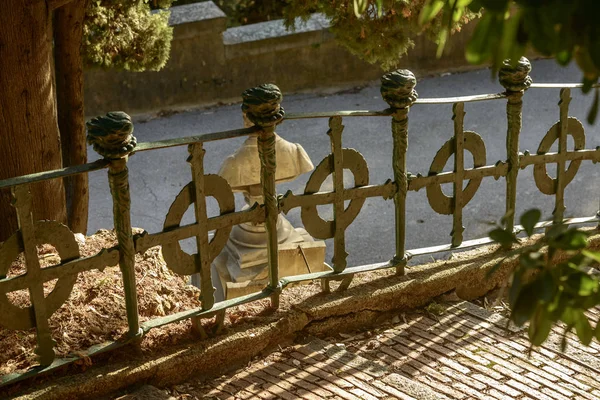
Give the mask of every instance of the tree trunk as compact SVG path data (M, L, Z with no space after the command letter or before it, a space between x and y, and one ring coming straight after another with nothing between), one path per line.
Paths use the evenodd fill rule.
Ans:
M44 1L4 0L0 14L0 155L0 180L31 173L60 168L62 164L59 134L55 104L55 92L52 71L52 27L51 10ZM56 220L65 223L66 213L63 182L58 178L53 180L31 185L35 218ZM10 205L10 192L3 189L0 193L0 241L4 240L17 229L15 211Z
M86 0L75 0L55 10L54 31L54 40L55 72L57 99L58 121L62 151L62 162L64 167L87 163L84 110L83 77L83 66L81 54L81 48L83 36L83 22L85 14ZM88 174L79 174L74 176L66 178L64 182L66 198L68 224L72 231L87 234L89 190L88 192Z

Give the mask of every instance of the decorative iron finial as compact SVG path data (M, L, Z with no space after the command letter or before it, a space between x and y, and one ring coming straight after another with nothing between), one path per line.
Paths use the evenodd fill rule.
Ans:
M129 115L120 111L106 113L106 116L101 116L94 118L86 124L87 128L87 142L92 145L95 151L105 158L110 159L116 159L123 158L130 154L137 144L137 140L132 134L134 127Z
M413 73L408 70L398 70L384 74L381 79L381 89L380 89L383 99L393 108L405 108L409 107L417 100L418 96L417 92L414 89L416 85L417 81Z
M521 57L516 66L512 66L512 60L505 60L499 71L499 80L502 86L509 92L518 92L529 89L533 81L529 74L532 68L529 60L525 57Z
M285 113L280 104L282 100L282 94L279 88L273 84L264 84L247 90L242 93L243 102L242 106L242 110L250 121L256 125L263 127L276 125L282 120Z

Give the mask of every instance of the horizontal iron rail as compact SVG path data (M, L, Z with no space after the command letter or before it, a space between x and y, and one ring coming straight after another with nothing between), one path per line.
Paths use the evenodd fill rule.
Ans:
M490 94L474 95L453 97L437 98L429 98L417 99L414 104L452 104L460 102L463 103L475 102L484 101L494 100L507 98L506 93L499 93L495 94Z
M352 267L348 267L342 272L338 273L331 271L327 271L286 277L282 278L281 283L283 287L288 285L294 283L317 279L342 277L359 273L368 272L396 267L391 262L383 262L381 263ZM454 247L450 244L441 245L409 250L406 253L407 259L419 256L438 253L448 251L462 250L488 244L492 244L493 240L489 238L482 238L465 241L459 246ZM565 219L563 222L568 225L579 225L589 223L597 223L600 219L598 215L595 216ZM554 221L544 221L537 224L534 229L539 230L552 226ZM519 233L524 232L524 228L518 224L515 228L515 233Z
M379 111L369 110L361 110L339 111L322 112L300 113L289 113L285 115L284 119L288 119L292 120L297 119L323 118L327 118L339 116L342 117L354 117L377 116L390 116L394 113L392 109L389 108L384 110Z
M542 89L552 89L573 88L582 88L584 84L578 83L532 83L529 89L533 88ZM593 87L591 88L600 88L600 84L595 84L591 86Z
M391 116L394 112L392 108L388 108L380 111L372 110L340 111L322 112L300 113L290 113L285 115L284 119L288 119L292 120L299 119L322 118L327 118L339 116L344 117L358 117L373 116L377 117L386 116ZM500 93L496 94L488 94L440 98L431 98L417 99L414 104L453 104L457 102L473 102L503 99L508 96L504 93Z
M229 308L249 303L255 301L270 298L272 290L266 288L259 292L216 303L210 310L203 310L201 307L191 310L184 311L145 322L140 325L145 334L152 329L172 323L182 321L193 317L210 318L220 311L223 311Z
M157 141L139 143L134 149L133 154L139 152L158 149L187 145L195 143L213 141L246 136L260 131L259 127L251 127L249 128L245 128L209 133L179 138L168 139Z
M134 340L124 341L106 342L92 346L86 350L82 351L78 351L76 356L72 356L64 358L57 359L50 365L46 367L34 367L23 373L13 373L2 376L0 376L0 387L1 387L16 383L23 380L44 374L49 373L79 360L121 348L131 343Z
M109 161L102 159L90 163L73 166L60 169L25 175L17 177L0 180L0 189L12 187L24 184L39 182L47 180L66 177L76 175L81 173L90 172L106 168L109 164Z
M102 270L107 267L116 265L119 258L118 247L104 248L94 255L87 257L83 257L50 266L44 268L44 277L46 281L62 278L64 276L76 274L93 270ZM0 295L14 291L28 289L27 274L18 275L10 277L0 276ZM108 265L107 262L113 262L113 265Z
M524 168L530 165L555 163L562 156L558 153L552 151L551 153L539 154L527 154L521 153L519 154L520 162L520 167ZM600 146L594 150L589 149L568 151L564 156L566 161L590 160L594 162L600 161Z
M454 182L455 172L450 171L448 172L443 172L426 176L420 175L410 175L408 179L408 190L417 191L428 186L439 184L451 183ZM495 165L489 165L480 167L465 169L464 172L464 180L477 179L477 178L492 177L498 179L507 175L508 168L508 164L500 161Z

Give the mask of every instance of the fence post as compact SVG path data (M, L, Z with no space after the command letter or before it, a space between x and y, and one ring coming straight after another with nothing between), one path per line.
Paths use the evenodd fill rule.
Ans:
M113 200L113 212L114 224L119 246L119 265L122 273L129 329L128 335L130 339L141 337L143 333L139 324L138 305L136 289L135 266L135 250L132 232L130 213L130 197L127 162L129 155L137 144L136 139L132 134L134 128L130 116L123 112L108 112L106 116L96 117L86 124L88 133L87 137L88 143L92 145L95 151L110 162L108 173L109 186Z
M499 72L499 80L501 84L506 90L507 100L507 122L508 128L506 142L508 169L506 177L506 207L504 221L507 230L514 231L517 187L517 179L520 161L519 158L519 137L522 125L522 98L525 90L529 88L532 83L532 78L528 75L531 71L531 64L527 58L522 57L514 67L509 60L505 60Z
M243 101L242 110L250 121L261 128L259 135L257 139L259 156L261 164L261 182L263 193L265 209L265 226L267 233L267 245L269 272L269 289L272 290L271 303L272 308L279 308L279 295L281 291L281 286L279 282L278 259L277 221L279 213L275 183L276 163L275 140L275 126L283 120L284 111L280 104L282 100L282 93L276 85L270 84L264 84L247 90L242 93Z
M553 224L560 224L563 222L565 206L565 201L564 194L565 188L568 183L566 175L567 159L567 138L569 131L569 107L571 100L571 93L570 88L563 88L560 92L560 96L559 107L560 113L558 137L558 152L559 156L557 162L555 194L555 208L553 212Z
M20 240L25 258L26 270L26 276L29 282L29 293L33 314L37 336L37 346L35 352L39 357L39 361L40 365L45 367L51 365L55 358L55 354L54 349L55 343L52 337L49 322L50 314L47 309L47 304L45 300L42 272L39 260L36 246L37 244L35 222L32 214L32 196L30 192L29 185L20 185L12 188L13 205L16 209Z
M453 197L454 206L452 211L453 217L453 228L451 233L452 239L451 243L452 247L457 247L461 245L463 241L464 226L463 225L463 209L465 205L463 185L465 172L464 167L465 136L464 127L464 118L465 114L463 101L453 104L454 140L453 139L454 154L454 170Z
M418 94L414 89L417 83L414 74L408 70L399 70L385 74L381 79L381 93L383 98L390 106L393 112L392 124L393 146L393 166L394 178L397 189L394 198L395 208L396 252L391 262L396 268L397 274L403 275L407 260L405 253L405 245L406 227L405 223L406 207L406 198L408 187L408 181L406 167L406 157L408 146L408 114L410 107L418 98Z
M188 151L190 155L187 160L191 164L192 178L194 185L194 210L198 231L196 238L197 250L196 263L200 276L201 300L202 310L208 310L212 308L214 304L214 293L215 289L212 284L208 229L208 218L207 216L204 167L204 157L205 151L201 142L188 145ZM199 325L199 320L196 320L194 325Z

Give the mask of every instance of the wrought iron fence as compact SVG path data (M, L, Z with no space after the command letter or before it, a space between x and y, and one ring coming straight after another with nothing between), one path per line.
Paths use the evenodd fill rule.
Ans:
M600 148L586 150L583 124L569 115L570 90L577 84L532 84L529 61L523 58L516 66L506 63L500 71L500 82L505 88L504 93L463 97L419 99L415 90L416 80L411 71L399 70L382 76L381 94L390 107L381 111L344 111L292 114L285 115L281 104L282 94L275 85L263 85L244 92L242 108L255 127L138 144L132 134L133 124L126 113L117 112L93 119L88 125L88 141L104 159L88 164L0 181L0 189L11 188L20 229L0 246L0 326L16 330L36 329L40 366L22 374L7 375L0 378L0 386L68 364L76 358L56 359L48 319L67 300L79 273L119 265L122 273L128 324L127 339L90 348L79 356L89 356L110 350L138 340L151 329L190 318L200 330L199 320L216 316L217 324L222 324L228 308L270 297L272 307L278 307L280 292L291 283L321 279L324 291L329 291L329 280L341 280L340 289L347 288L354 274L393 267L398 274L403 274L408 260L414 256L483 245L491 242L489 238L463 241L463 212L484 178L506 178L505 225L517 232L523 228L514 224L519 170L533 166L536 185L541 192L555 197L554 219L538 224L537 229L564 221L564 193L583 160L600 161ZM108 168L108 176L113 202L113 216L119 246L103 250L91 257L81 257L73 233L56 221L33 221L29 184L98 170ZM164 231L152 234L133 235L130 219L130 197L127 161L130 154L183 145L188 146L192 180L175 199L166 218ZM210 264L225 246L233 226L244 222L265 223L268 237L268 285L260 292L214 303ZM199 274L201 278L201 307L139 323L134 255L157 245L161 246L167 266L174 272L183 275ZM276 157L274 128L286 119L328 118L331 153L315 168L302 194L289 192L279 197L275 190ZM231 186L221 176L204 173L204 142L247 136L257 133L264 204L236 211ZM395 256L387 262L362 266L346 266L345 231L359 213L365 200L373 197L393 199L395 206ZM277 229L277 216L299 207L305 229L317 239L333 239L333 271L279 277ZM453 103L454 136L438 150L427 175L410 175L406 160L409 138L408 118L411 107ZM391 117L391 133L393 140L393 178L380 185L370 185L367 163L360 153L342 145L343 119L351 117ZM406 250L406 200L409 192L425 188L433 211L453 217L452 242L446 245ZM560 88L559 121L548 131L535 154L519 152L519 136L521 131L523 95L530 88ZM477 133L464 130L465 103L507 100L507 118L506 160L488 165L484 141ZM58 264L41 270L35 246L43 243L54 245L62 261ZM32 306L19 309L8 300L6 293L28 289ZM27 272L19 276L7 277L10 266L20 253L24 253ZM184 253L178 243L185 238L195 238L198 251L194 256ZM220 215L208 218L206 197L214 197L219 205ZM318 205L333 205L333 220L323 220L316 211ZM181 218L190 205L194 210L196 223L181 226ZM343 169L351 171L354 176L354 187L344 187ZM570 224L590 223L599 220L594 216L565 220ZM333 191L320 191L321 185L330 174L333 179ZM43 283L57 279L56 285L49 295L44 296ZM464 153L473 155L474 168L464 168ZM553 163L557 165L557 178L549 177L546 166ZM442 193L441 184L453 184L452 197ZM453 171L442 171L450 157L454 157ZM574 139L574 149L567 149L567 135ZM557 140L558 152L548 152Z

